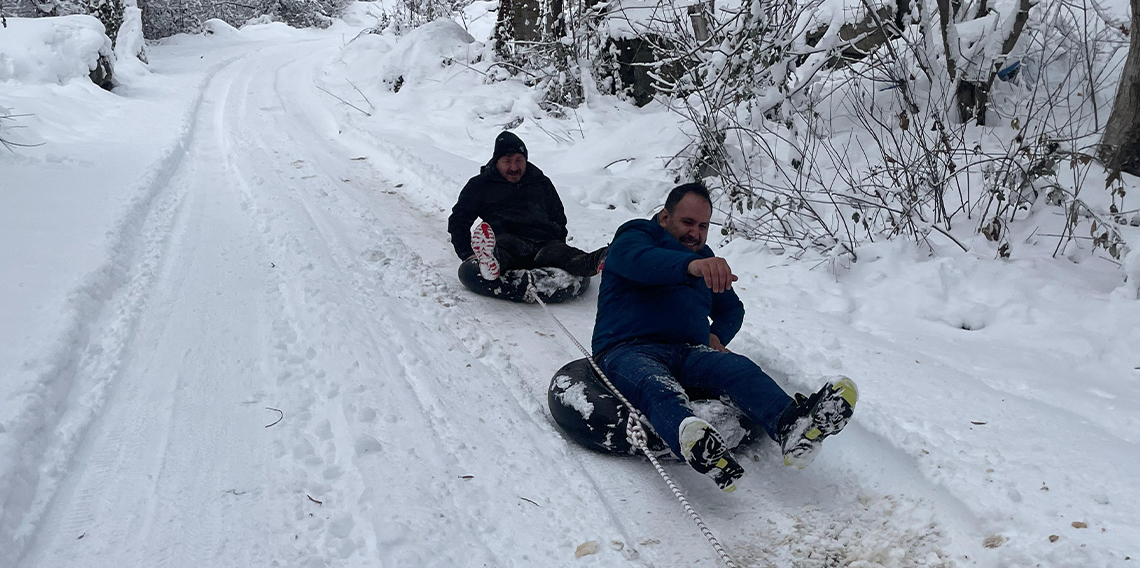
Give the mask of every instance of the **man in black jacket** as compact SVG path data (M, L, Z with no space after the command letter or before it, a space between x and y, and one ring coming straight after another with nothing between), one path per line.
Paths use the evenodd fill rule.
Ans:
M498 279L501 271L545 267L560 268L575 276L587 277L596 275L606 253L606 247L588 253L566 244L567 221L562 203L552 183L540 169L527 161L528 153L525 144L512 132L502 132L496 139L492 159L462 189L448 222L448 229L455 252L462 261L477 256L483 277L488 280ZM472 235L469 231L476 217L484 221Z

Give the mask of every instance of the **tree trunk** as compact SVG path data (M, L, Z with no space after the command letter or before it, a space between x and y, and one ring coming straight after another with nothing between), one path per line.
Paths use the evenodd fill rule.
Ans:
M501 57L510 61L517 52L515 42L537 42L543 39L540 0L501 0L499 6L494 34L494 50Z
M972 118L976 119L976 124L980 126L986 125L986 113L989 97L989 92L992 81L992 76L988 82L979 82L959 80L956 89L956 98L958 106L959 118L962 123L966 123Z
M1128 55L1120 81L1112 113L1108 121L1100 149L1100 157L1108 169L1114 171L1122 171L1135 175L1140 175L1140 0L1131 0L1132 20Z

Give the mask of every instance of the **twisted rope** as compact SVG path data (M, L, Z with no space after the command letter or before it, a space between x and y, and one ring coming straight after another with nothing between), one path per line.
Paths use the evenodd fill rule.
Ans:
M728 568L737 568L737 566L694 508L690 504L679 487L673 481L648 446L647 436L641 424L646 419L635 406L615 387L594 360L591 354L550 310L543 300L539 297L532 281L527 286L526 297L538 303L564 333L578 348L584 355L597 375L629 411L626 430L627 439L641 451L650 461L686 511L721 559Z

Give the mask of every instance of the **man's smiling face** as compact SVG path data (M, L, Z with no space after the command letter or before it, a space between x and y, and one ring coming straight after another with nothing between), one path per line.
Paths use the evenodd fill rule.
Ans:
M665 208L659 213L658 221L661 226L685 246L695 252L700 250L706 242L712 211L712 205L701 196L693 193L688 193L682 197L671 214Z

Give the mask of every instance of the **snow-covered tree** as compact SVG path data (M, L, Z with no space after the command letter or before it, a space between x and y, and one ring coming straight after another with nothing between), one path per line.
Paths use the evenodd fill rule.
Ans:
M160 38L178 33L197 32L204 21L215 17L235 26L240 26L253 17L267 15L296 27L325 27L331 20L351 0L248 0L244 2L234 2L230 0L139 0L139 6L143 12L144 35L149 38Z

